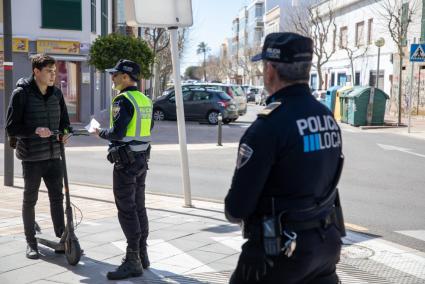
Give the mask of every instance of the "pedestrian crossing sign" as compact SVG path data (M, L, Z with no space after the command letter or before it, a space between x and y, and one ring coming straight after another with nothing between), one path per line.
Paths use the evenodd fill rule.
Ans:
M425 62L425 44L411 44L410 55L410 61L413 62Z

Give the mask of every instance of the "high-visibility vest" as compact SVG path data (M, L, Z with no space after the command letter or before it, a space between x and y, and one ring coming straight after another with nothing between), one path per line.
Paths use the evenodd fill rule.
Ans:
M116 100L122 96L126 97L132 104L134 109L133 116L128 125L125 136L119 141L125 142L136 141L147 142L151 142L151 134L152 112L152 103L150 99L142 93L138 91L127 91L127 92L120 94L113 99L112 106ZM113 112L111 106L110 119L110 126L113 127Z

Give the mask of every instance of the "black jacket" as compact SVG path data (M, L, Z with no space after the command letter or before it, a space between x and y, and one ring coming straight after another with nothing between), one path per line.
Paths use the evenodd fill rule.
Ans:
M266 215L271 213L271 197L279 198L280 202L276 206L276 210L281 211L307 208L322 200L330 191L331 184L336 173L342 149L340 130L331 112L311 95L308 85L304 84L297 84L282 89L268 98L267 107L247 130L240 141L237 166L235 171L230 189L225 199L225 208L227 217L231 221L236 222Z
M38 161L52 159L58 159L60 155L59 145L56 138L52 137L48 138L42 138L35 134L36 127L48 127L51 131L58 130L62 131L70 127L70 123L66 106L61 90L53 86L47 88L47 93L42 95L33 77L27 79L23 78L19 79L16 85L17 87L12 94L7 114L6 129L9 136L18 138L16 156L23 161Z

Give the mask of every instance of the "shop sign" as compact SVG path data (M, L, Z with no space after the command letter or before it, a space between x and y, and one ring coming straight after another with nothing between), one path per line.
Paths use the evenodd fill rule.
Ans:
M74 54L72 55L80 54L80 44L79 42L71 41L65 41L45 40L37 40L37 53L63 54Z

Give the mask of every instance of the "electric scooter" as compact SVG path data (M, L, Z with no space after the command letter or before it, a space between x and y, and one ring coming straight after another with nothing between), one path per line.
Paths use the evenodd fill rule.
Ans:
M76 265L80 259L82 254L82 250L79 243L77 236L75 235L74 228L75 230L74 224L71 204L69 190L68 177L67 172L64 142L61 138L59 141L60 145L60 149L61 159L63 167L63 175L64 187L66 203L65 213L66 217L66 224L65 229L58 243L41 237L36 235L36 238L40 244L51 248L55 250L55 251L64 252L68 263L71 265ZM82 135L87 136L90 134L84 130L74 130L69 134L68 138L71 136L80 136ZM53 136L58 136L64 135L61 131L53 131ZM35 223L35 228L38 233L41 233L41 229L37 223Z

